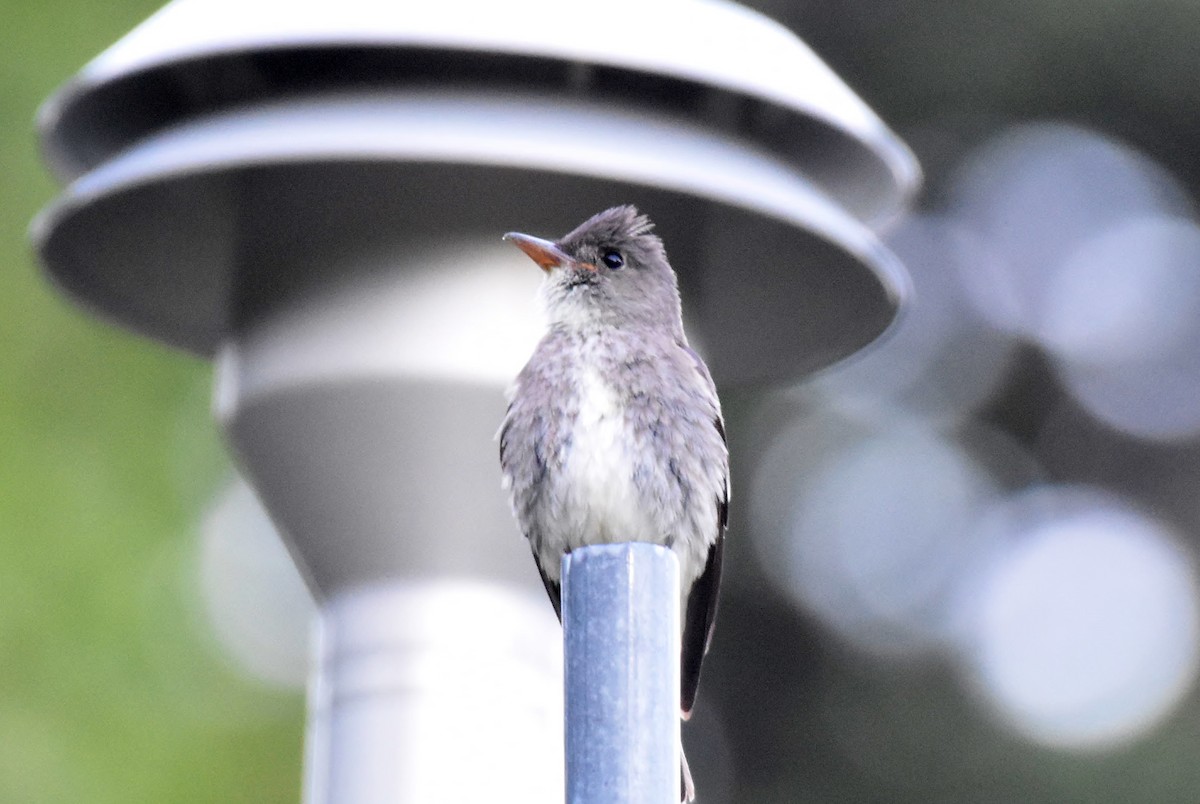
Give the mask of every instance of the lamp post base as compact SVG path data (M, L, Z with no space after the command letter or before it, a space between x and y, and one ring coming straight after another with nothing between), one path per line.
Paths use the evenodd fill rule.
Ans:
M562 801L562 674L559 626L545 601L522 590L472 579L395 582L357 589L336 596L323 607L318 624L317 652L310 692L304 801L308 804L459 804L500 799L545 804Z

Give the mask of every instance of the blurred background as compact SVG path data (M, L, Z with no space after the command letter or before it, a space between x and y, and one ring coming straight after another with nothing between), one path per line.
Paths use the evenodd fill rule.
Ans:
M812 4L747 2L793 28L916 150L928 184L915 212L888 235L913 277L918 301L887 342L790 390L725 394L735 480L724 603L697 714L684 735L704 802L1192 802L1200 798L1200 725L1197 542L1200 538L1200 237L1194 201L1200 191L1199 5L1181 2L984 3L973 0ZM0 302L0 802L298 801L307 631L313 605L251 493L235 479L209 414L210 365L116 331L64 304L38 273L25 235L30 219L56 192L38 157L32 123L36 106L76 70L157 8L156 2L12 2L6 9L0 72L0 254L6 279Z

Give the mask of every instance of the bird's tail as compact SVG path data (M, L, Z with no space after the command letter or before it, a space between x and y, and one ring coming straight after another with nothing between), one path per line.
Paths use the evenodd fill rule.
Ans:
M688 804L695 800L695 786L686 756L681 745L680 748L681 770L681 800L682 804Z

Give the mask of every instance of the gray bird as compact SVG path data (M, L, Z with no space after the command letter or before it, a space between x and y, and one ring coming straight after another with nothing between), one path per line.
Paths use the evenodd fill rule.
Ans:
M516 232L504 235L546 271L540 294L549 327L510 391L510 403L499 433L502 474L518 524L529 542L548 595L561 621L560 564L563 554L583 545L638 541L665 545L678 556L682 595L681 716L688 719L695 701L703 658L710 642L717 605L728 497L728 456L719 401L708 369L688 344L683 328L677 280L651 222L631 206L618 206L595 215L555 243ZM684 758L682 772L683 800L692 801L695 790Z

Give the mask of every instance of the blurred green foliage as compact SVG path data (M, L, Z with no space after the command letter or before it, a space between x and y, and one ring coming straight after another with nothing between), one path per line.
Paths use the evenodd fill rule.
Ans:
M157 9L154 0L94 2L11 0L5 4L0 67L0 238L0 518L0 802L293 802L299 799L303 706L302 696L268 689L239 675L221 656L207 627L196 590L197 522L230 471L208 410L209 366L113 329L69 305L42 277L27 241L29 221L57 192L38 155L33 123L38 104L85 63Z

